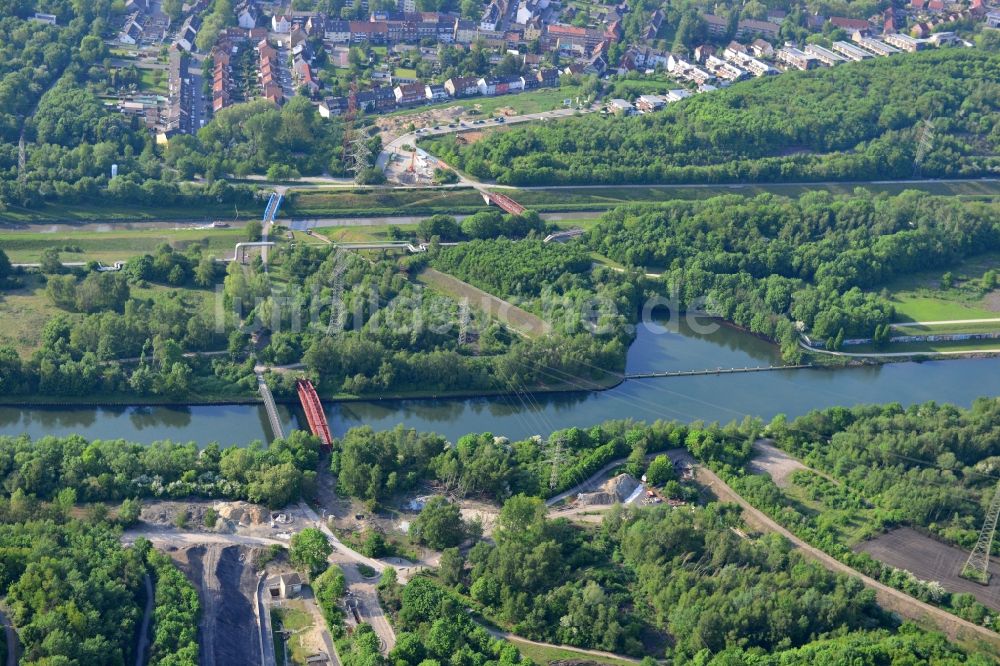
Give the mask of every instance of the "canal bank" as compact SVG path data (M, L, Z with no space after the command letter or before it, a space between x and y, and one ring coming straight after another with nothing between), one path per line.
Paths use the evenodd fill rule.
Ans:
M364 400L329 402L324 405L334 436L342 436L349 428L366 424L377 430L403 426L440 433L453 441L465 433L489 431L515 439L573 426L587 427L609 419L733 421L749 416L769 419L780 413L793 417L828 406L896 402L906 405L932 400L969 406L976 397L1000 395L1000 357L895 363L854 367L704 375L630 380L603 391L542 394L510 393L490 397ZM89 439L125 439L148 443L161 439L243 445L270 437L268 418L261 403L231 405L81 407L65 405L54 407L0 407L0 434L40 436L79 434ZM706 368L780 365L779 350L765 341L726 326L698 332L683 324L675 330L652 330L642 325L628 355L626 374L698 370ZM278 415L286 432L305 424L297 410L279 402Z

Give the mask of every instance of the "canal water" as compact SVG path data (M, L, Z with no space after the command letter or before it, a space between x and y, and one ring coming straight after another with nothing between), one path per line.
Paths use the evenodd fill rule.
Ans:
M978 396L1000 396L1000 357L908 363L830 370L815 369L634 380L604 392L534 396L515 394L487 398L338 403L326 405L332 431L338 436L351 427L366 424L380 430L399 424L440 433L453 440L466 433L488 431L517 439L572 426L587 426L615 418L699 420L726 422L749 415L769 419L780 412L795 417L812 409L838 405L895 401L904 404L933 400L967 406ZM122 438L146 443L161 439L242 445L267 438L270 426L262 406L224 406L81 408L0 408L0 434L59 435L78 433L88 438ZM627 371L693 370L781 364L777 349L765 341L732 328L721 327L709 332L697 332L683 322L674 331L640 326L628 356ZM305 422L300 413L279 405L279 412L287 430Z

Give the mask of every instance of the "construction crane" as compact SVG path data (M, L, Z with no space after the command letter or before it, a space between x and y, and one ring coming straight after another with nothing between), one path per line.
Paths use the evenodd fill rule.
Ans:
M978 540L961 572L960 576L988 586L990 575L988 569L991 551L1000 512L1000 483L998 483L985 518Z

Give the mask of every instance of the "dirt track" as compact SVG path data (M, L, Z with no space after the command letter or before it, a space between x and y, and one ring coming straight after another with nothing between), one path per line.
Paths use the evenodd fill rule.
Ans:
M990 585L984 586L960 577L959 573L968 557L968 552L953 546L943 543L910 528L901 528L859 544L856 550L868 553L878 560L897 568L909 571L922 580L939 582L947 590L954 593L971 593L979 602L996 611L1000 611L1000 560L991 557L991 570L993 574Z
M860 573L829 555L805 542L746 501L709 469L699 466L696 470L696 479L710 490L722 501L737 503L742 507L744 518L749 525L761 530L781 534L809 558L815 560L831 571L859 578L866 586L875 591L877 602L884 608L906 618L925 624L930 624L953 640L965 641L983 646L984 650L995 655L1000 653L1000 635L982 627L957 617L939 608L929 605Z

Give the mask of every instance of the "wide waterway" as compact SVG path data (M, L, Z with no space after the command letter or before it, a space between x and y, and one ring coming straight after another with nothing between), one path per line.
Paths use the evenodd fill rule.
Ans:
M814 369L637 380L628 381L609 391L576 394L510 395L488 398L335 403L326 405L332 431L339 436L352 426L367 424L378 430L399 424L439 432L453 440L468 432L492 431L515 439L571 426L589 426L613 418L701 420L727 422L750 414L768 419L782 412L792 417L820 407L894 401L906 404L931 400L967 406L977 397L1000 395L1000 357L908 363L830 370ZM226 406L81 408L0 408L0 434L80 434L88 438L123 438L145 443L165 438L202 443L241 444L268 437L269 427L263 408L255 405ZM710 334L697 334L684 324L680 330L662 333L641 327L628 356L627 370L631 372L760 366L781 363L774 346L737 330L721 328ZM301 416L297 411L278 406L286 429L297 427Z

